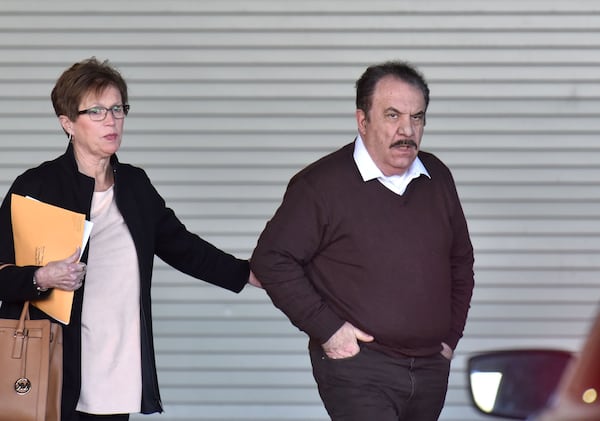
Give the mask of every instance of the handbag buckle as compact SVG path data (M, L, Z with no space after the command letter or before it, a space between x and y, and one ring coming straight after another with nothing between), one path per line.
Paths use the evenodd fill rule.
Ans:
M28 393L31 389L31 383L29 379L25 378L20 378L15 382L14 387L16 393L20 395L23 395Z

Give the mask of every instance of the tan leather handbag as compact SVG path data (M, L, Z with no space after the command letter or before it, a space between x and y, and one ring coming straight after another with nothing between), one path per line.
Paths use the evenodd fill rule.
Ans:
M29 320L29 301L24 304L19 320L7 319L0 319L0 421L60 421L62 381L62 325L45 320ZM1 269L8 265L0 265Z

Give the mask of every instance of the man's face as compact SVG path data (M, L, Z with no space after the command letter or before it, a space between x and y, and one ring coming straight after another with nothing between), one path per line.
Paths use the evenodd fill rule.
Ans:
M372 99L372 105L368 116L360 109L356 111L356 117L360 134L371 157L380 170L387 176L404 174L416 158L420 146L425 124L425 101L421 90L392 76L388 76L381 79L376 85Z

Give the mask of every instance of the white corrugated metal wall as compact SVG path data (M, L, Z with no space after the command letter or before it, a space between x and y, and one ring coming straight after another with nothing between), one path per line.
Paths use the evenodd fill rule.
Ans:
M598 300L600 235L599 146L600 4L590 0L452 1L271 1L267 0L82 2L78 1L2 0L0 14L0 196L20 171L62 152L65 141L50 108L49 93L58 74L71 63L92 55L115 62L129 82L132 106L120 159L145 167L164 197L193 231L240 257L249 257L258 234L278 204L289 176L312 160L352 140L354 133L353 83L368 64L396 57L416 63L428 78L433 95L423 147L437 154L453 169L476 247L476 289L469 322L454 363L443 421L483 420L469 407L465 387L465 357L479 350L513 347L557 347L574 349L580 344ZM237 297L179 274L158 263L154 291L155 327L162 392L167 411L158 420L326 420L317 395L305 352L306 340L270 304L262 292L249 288Z

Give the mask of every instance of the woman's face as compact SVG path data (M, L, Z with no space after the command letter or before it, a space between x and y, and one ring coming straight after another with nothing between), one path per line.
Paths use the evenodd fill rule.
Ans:
M113 107L123 105L119 90L112 86L107 88L98 95L94 92L84 96L79 106L79 111L88 110L94 108L107 109L104 119L99 121L92 120L91 116L87 114L82 114L74 121L68 120L64 115L61 121L67 132L72 135L72 141L77 157L87 160L93 159L98 160L109 158L119 149L121 142L124 124L124 118L115 118L111 110Z

